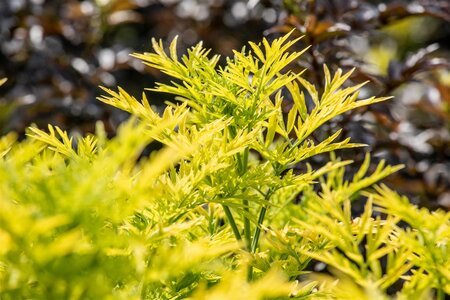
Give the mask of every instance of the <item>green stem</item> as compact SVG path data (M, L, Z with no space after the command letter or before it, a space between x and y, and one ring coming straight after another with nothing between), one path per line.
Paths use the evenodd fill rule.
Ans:
M255 230L251 245L251 253L255 253L258 246L261 230L261 226L264 220L266 212L267 212L267 208L266 206L262 206L260 211L258 219L257 226Z
M247 281L250 282L253 280L253 268L250 264L247 269Z
M246 243L246 246L247 250L250 250L251 244L251 228L250 221L247 216L250 212L249 205L249 203L247 199L243 199L243 205L245 212L244 217L243 215L244 227L244 235ZM239 152L237 155L238 162L240 165L240 174L241 176L245 174L247 170L249 152L249 148L248 147L244 150L242 158Z
M241 241L242 239L242 238L238 229L236 223L229 207L225 205L222 204L225 214L230 225L235 236L238 241Z
M249 148L247 148L249 147L245 148L243 155L243 159L242 163L244 168L243 167L244 174L247 170L248 161L249 153Z
M243 173L242 159L240 153L237 153L236 156L237 166L238 174L240 175L244 174Z
M243 199L243 205L245 212L243 216L244 226L244 233L246 248L249 252L251 248L251 226L249 218L246 216L250 213L249 202L247 199ZM249 149L250 148L246 147L241 158L241 153L237 153L237 161L238 163L240 176L244 175L247 171L248 163ZM250 264L247 270L247 281L249 282L253 280L253 268Z
M244 235L246 243L246 246L247 250L250 250L251 244L251 232L250 221L247 216L244 215ZM250 213L248 200L244 199L243 201L244 209L246 213Z
M261 227L263 223L268 207L264 205L263 205L260 210L257 223L253 237L250 250L252 254L256 253L257 248L259 243L259 240L261 232ZM247 275L247 279L250 281L253 277L253 267L249 266ZM265 200L269 200L270 197L272 193L272 189L270 189L265 196Z
M439 300L443 300L445 299L445 295L444 292L440 286L438 290L437 288L437 299Z

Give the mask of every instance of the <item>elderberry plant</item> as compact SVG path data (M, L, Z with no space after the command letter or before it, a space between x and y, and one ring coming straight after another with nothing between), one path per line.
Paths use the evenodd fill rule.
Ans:
M161 42L153 41L154 52L134 55L148 65L174 78L170 83L159 83L150 90L175 96L160 115L152 106L144 93L139 101L123 89L109 90L99 100L130 113L132 117L122 125L116 137L108 140L100 122L95 134L77 138L50 124L47 132L31 127L26 140L18 142L12 133L0 139L0 295L2 299L347 299L390 299L393 287L399 286L395 299L443 299L450 291L448 242L450 237L449 213L419 210L386 186L374 184L402 167L386 166L383 161L368 175L370 155L351 180L345 174L345 166L352 162L339 160L333 152L343 149L363 146L347 139L339 140L340 129L321 141L314 141L310 135L324 123L352 109L386 100L382 98L359 99L358 90L361 86L342 87L351 72L331 74L324 65L325 87L321 94L299 74L283 70L302 53L287 51L296 41L288 41L289 34L271 42L251 43L219 67L219 58L198 44L179 57L175 39L171 44L167 55ZM309 274L312 259L326 264L333 275L323 276ZM307 158L329 152L331 159L318 169L307 164ZM367 200L364 211L357 219L352 214L352 202L362 197ZM164 146L146 157L142 152L151 143L156 141ZM292 98L292 109L284 116L281 104ZM293 171L298 164L305 165L304 172ZM309 94L312 105L308 105L304 90Z

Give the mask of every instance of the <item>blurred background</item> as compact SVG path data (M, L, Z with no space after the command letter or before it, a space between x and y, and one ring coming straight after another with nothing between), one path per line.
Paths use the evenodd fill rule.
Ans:
M344 135L369 145L366 149L341 153L346 158L361 161L365 151L372 151L376 160L385 159L392 164L403 163L406 167L387 182L422 207L450 209L450 2L446 0L385 1L342 0L126 0L1 0L0 5L0 78L7 77L8 81L0 88L0 134L15 131L22 137L26 127L33 124L44 128L49 123L59 126L73 134L85 134L94 131L96 121L102 120L109 134L113 136L117 127L128 115L95 100L102 92L99 85L113 88L119 85L138 98L145 88L152 87L156 81L168 80L163 75L145 66L139 61L129 56L129 53L151 51L151 37L167 42L179 35L179 52L200 41L224 57L232 55L232 49L239 49L249 41L259 41L264 36L270 39L296 28L295 35L305 37L296 46L298 51L311 44L307 52L291 68L295 70L307 69L305 77L319 88L323 89L323 64L327 64L332 70L357 68L348 84L370 81L361 92L361 97L394 95L394 99L346 114L320 129L314 138L320 140L338 127L344 127ZM147 94L154 105L161 106L166 99L161 95ZM322 163L318 157L311 163ZM286 112L290 108L286 100Z

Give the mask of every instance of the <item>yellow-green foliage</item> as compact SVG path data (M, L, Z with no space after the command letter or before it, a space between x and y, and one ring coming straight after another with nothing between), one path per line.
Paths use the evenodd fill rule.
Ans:
M386 186L374 186L378 181L399 169L381 164L367 176L370 156L351 180L344 180L345 166L352 162L337 160L333 153L339 149L363 146L346 139L338 141L340 130L322 141L314 142L309 137L320 125L349 110L384 100L379 98L357 99L360 86L343 88L343 84L351 74L339 71L332 75L325 66L325 89L321 94L299 74L283 71L302 54L286 52L294 43L287 35L272 42L253 43L227 60L225 66L218 66L219 59L199 44L179 58L175 39L171 44L167 55L161 42L153 41L154 52L134 55L145 63L173 77L171 84L159 83L151 91L173 94L174 99L160 115L143 95L139 101L120 88L116 91L108 90L99 100L131 113L132 117L119 128L116 138L107 139L100 122L95 134L84 137L69 137L68 133L50 125L46 131L31 127L24 141L18 142L14 133L0 139L0 299L350 299L418 299L443 298L450 293L450 227L449 214L418 209ZM298 175L291 168L311 156L332 151L330 161L317 170L307 166L307 171ZM312 258L329 266L333 276L305 275ZM362 216L352 218L351 201L363 197L368 198ZM142 150L156 140L165 147L147 157L141 157ZM282 114L282 103L288 95L294 102L287 116ZM308 110L302 90L306 90L314 106ZM399 293L388 296L389 289L395 286Z

